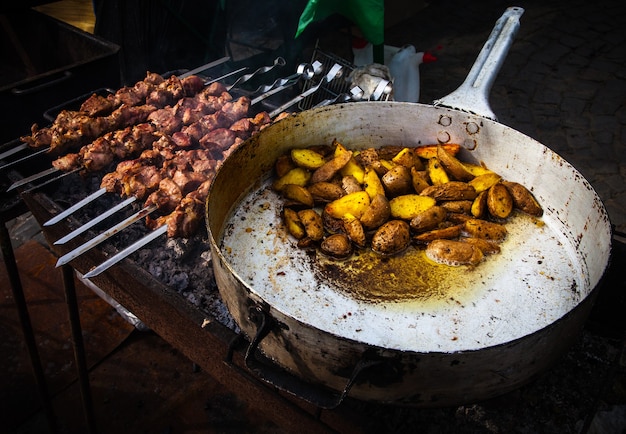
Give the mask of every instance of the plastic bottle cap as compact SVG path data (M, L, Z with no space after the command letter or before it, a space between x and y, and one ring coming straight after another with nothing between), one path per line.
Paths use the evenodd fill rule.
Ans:
M352 48L359 49L365 48L367 46L368 42L365 38L359 37L353 37L352 42Z
M437 59L433 54L428 51L425 51L423 57L422 62L425 63L430 63L436 61Z

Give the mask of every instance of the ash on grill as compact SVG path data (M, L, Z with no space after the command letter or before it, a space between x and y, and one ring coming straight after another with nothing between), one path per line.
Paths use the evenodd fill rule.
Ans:
M135 253L129 258L137 266L147 271L157 280L178 293L204 314L214 318L222 324L238 333L239 331L233 319L219 296L213 273L208 236L200 231L196 236L189 238L165 238L165 243L153 243ZM73 179L62 179L48 195L61 206L70 206L100 187L100 179L99 175L88 175L81 183ZM135 224L126 228L100 246L102 251L109 255L115 254L133 241L146 235L150 231L144 224ZM92 202L89 207L84 207L68 219L75 228L96 217L111 208L120 199L113 195L105 195L100 200ZM108 225L106 221L86 233L85 238L92 238ZM135 212L139 207L130 207L119 218L123 218Z

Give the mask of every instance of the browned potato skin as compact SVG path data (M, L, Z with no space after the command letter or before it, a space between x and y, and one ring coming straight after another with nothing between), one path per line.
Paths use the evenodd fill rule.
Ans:
M413 192L412 187L413 186L412 181L411 172L409 168L401 165L396 165L382 176L381 181L385 189L389 196L393 197Z
M374 229L379 227L388 220L391 214L391 210L388 199L384 195L378 194L372 198L369 206L360 218L361 224L367 229Z
M487 208L492 216L504 219L510 215L513 209L513 199L506 187L503 184L499 183L494 185L488 190L487 197Z
M372 239L371 244L372 250L377 253L384 255L392 255L405 249L410 244L410 230L409 225L407 222L400 220L390 220L381 226L375 233Z
M328 181L334 177L348 162L352 157L352 152L343 152L333 158L327 162L322 166L314 171L311 177L310 183L324 182Z
M437 146L437 157L439 161L449 175L453 178L459 181L469 181L474 178L474 175L467 170L461 162L448 152L441 146Z
M460 239L460 241L471 244L475 246L481 250L485 255L499 253L501 250L499 246L496 242L485 239L479 238L464 238L466 237Z
M364 229L362 223L356 217L349 215L343 217L343 229L346 234L353 243L360 247L365 247L366 243L366 238Z
M362 167L366 167L371 166L380 159L377 150L373 148L368 148L361 151L355 158L361 165Z
M338 258L345 258L352 253L352 244L350 240L347 235L342 233L337 233L339 234L334 234L327 237L321 242L320 248L322 252L330 256Z
M475 217L480 218L485 216L487 212L487 191L481 191L478 195L474 200L471 207L471 214Z
M344 189L340 186L334 183L328 182L317 182L319 183L312 184L307 187L312 196L316 202L331 202L341 197L346 194Z
M515 207L526 213L536 217L541 217L543 214L543 210L530 191L524 186L515 182L506 181L502 183L508 190L512 197Z
M420 195L430 196L439 201L468 200L475 200L477 193L474 188L466 183L458 181L451 181L444 184L434 185L428 187L420 192Z
M275 164L275 172L279 178L283 176L292 169L296 167L290 157L286 155L281 155L283 156L279 156Z
M348 194L359 191L362 191L363 189L359 183L354 176L350 175L342 177L342 189Z
M483 258L483 254L481 250L472 244L466 243L460 241L446 240L433 240L427 247L425 252L427 257L432 260L439 263L452 266L471 265L477 265Z
M503 241L508 233L506 229L503 225L479 219L469 219L464 224L463 230L472 237L481 238L496 241Z
M328 212L322 211L322 217L323 225L326 230L331 233L337 233L343 231L343 223L341 218L336 218L327 213Z
M284 188L282 192L283 196L290 201L292 201L299 205L309 207L313 207L314 203L314 199L308 189L302 186L297 185L293 184L287 184Z
M459 200L457 201L445 201L441 203L441 206L451 213L455 213L470 214L473 201L467 200Z
M410 225L411 229L417 232L421 232L433 229L446 219L448 213L446 209L440 206L436 205L423 212L419 214L411 220Z
M324 235L324 229L322 217L313 209L305 209L303 210L299 210L297 214L300 221L304 227L307 237L314 241L318 241L322 239Z
M420 243L427 243L439 239L451 239L456 238L460 236L463 228L463 224L461 224L438 229L434 229L415 236L413 239Z

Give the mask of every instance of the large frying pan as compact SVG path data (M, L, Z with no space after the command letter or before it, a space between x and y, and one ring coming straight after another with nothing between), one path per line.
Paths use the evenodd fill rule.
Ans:
M548 367L574 342L588 314L610 257L611 228L607 212L593 188L575 168L541 143L494 120L482 92L490 86L519 22L520 8L510 8L499 21L463 86L435 105L388 102L365 102L336 105L298 113L272 125L240 146L225 160L212 185L207 202L207 222L217 285L225 304L250 342L247 362L263 378L328 408L338 404L345 395L359 399L427 406L453 405L488 398L517 388ZM330 143L335 138L352 150L389 145L416 146L435 143L462 143L461 159L483 163L507 179L529 186L545 211L540 223L519 214L508 226L509 234L500 254L492 256L475 268L417 265L420 253L416 248L398 257L383 259L367 253L340 263L298 249L285 233L280 220L281 202L269 187L275 160L293 148ZM329 392L326 396L301 391L300 380ZM472 110L444 107L449 104L460 108L466 100L478 101ZM281 371L296 379L285 384Z

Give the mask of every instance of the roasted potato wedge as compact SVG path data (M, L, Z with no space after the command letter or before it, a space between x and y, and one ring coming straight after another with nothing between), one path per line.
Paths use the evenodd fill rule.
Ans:
M412 184L414 191L419 194L426 188L430 186L428 181L429 179L427 171L423 170L419 170L412 168L411 170Z
M501 181L501 176L493 172L492 172L477 176L467 183L470 185L479 193L487 190L497 183Z
M370 204L361 215L360 220L363 226L367 229L374 229L379 227L389 219L391 214L391 210L388 199L383 194L378 194L371 199Z
M363 191L363 189L361 185L354 176L350 175L342 176L341 182L341 186L344 191L348 194Z
M470 214L473 202L474 201L468 200L456 200L454 201L444 201L440 203L440 206L444 208L451 213L459 213Z
M477 247L486 255L499 253L501 251L500 247L497 242L491 241L486 239L469 237L470 238L464 237L459 240L471 244Z
M450 155L455 156L457 155L461 148L461 145L457 144L435 144L433 145L428 145L420 146L415 148L415 153L421 158L428 160L437 156L437 150L439 146L443 147Z
M474 175L466 169L464 165L456 158L452 155L442 146L437 146L437 158L441 164L444 168L447 174L453 178L459 181L469 181L473 179Z
M381 181L387 193L387 195L392 197L409 193L413 191L411 173L409 168L401 165L396 165L382 176Z
M401 165L410 169L414 168L417 170L424 170L424 164L414 151L410 150L412 149L408 147L404 148L390 160L397 165Z
M315 210L311 209L305 209L297 212L297 215L299 220L303 226L307 237L314 241L318 241L322 239L324 235L324 228L322 218Z
M483 259L483 254L481 250L472 244L451 240L433 240L426 248L425 253L428 258L435 262L451 266L476 265Z
M275 167L275 171L278 178L283 177L285 174L297 166L295 164L292 160L289 155L282 155L276 160Z
M342 187L337 184L328 182L317 182L319 183L312 184L307 187L312 196L316 202L330 202L339 198L346 194Z
M436 205L436 200L428 196L423 196L415 194L408 194L395 197L389 201L391 214L391 217L404 220L410 220L414 218L422 212Z
M290 151L291 160L298 166L310 170L314 170L319 168L324 165L326 161L323 155L311 149L306 148L302 149L295 148Z
M347 214L351 214L359 218L360 218L370 204L370 198L366 191L360 191L354 193L348 194L327 204L324 209L332 217L340 219Z
M336 142L336 146L333 158L325 163L320 167L313 171L310 182L312 183L329 181L352 159L352 151L347 150L340 144Z
M329 236L322 240L320 246L320 250L324 253L330 256L337 258L345 258L349 256L352 252L352 244L350 240L346 234L341 233L337 233Z
M410 228L417 232L422 232L436 228L436 227L446 219L447 215L447 211L442 207L436 205L416 215L410 222Z
M362 184L364 181L365 170L357 161L353 156L344 167L340 171L341 175L346 176L350 176L354 177L359 184Z
M290 208L284 208L282 213L283 215L283 219L289 233L298 240L303 238L306 236L306 232L304 226L300 220L296 211Z
M350 240L356 245L360 247L365 247L366 243L366 239L364 227L358 218L351 214L347 214L342 217L344 231Z
M460 224L439 229L434 229L420 234L413 237L414 240L421 243L427 243L439 239L452 239L456 238L460 236L463 228L463 225Z
M433 185L438 185L447 183L451 180L443 167L437 158L438 157L434 157L429 159L427 165L427 170L430 180Z
M384 224L377 230L373 236L371 243L372 250L377 253L384 255L391 255L399 252L407 248L410 243L410 230L409 225L407 222L400 220L390 220Z
M492 186L487 193L487 208L492 216L503 219L508 217L511 213L513 209L513 199L507 188L503 184L499 183Z
M295 203L296 204L308 207L314 207L314 199L312 195L309 190L305 187L300 185L292 184L286 184L282 190L282 194L287 200Z
M481 218L485 216L487 212L487 191L481 191L478 195L474 200L471 207L470 212L473 216L477 218Z
M466 169L476 177L482 175L492 173L495 173L483 165L479 165L470 163L463 163Z
M311 178L311 173L307 170L300 167L295 167L289 171L281 177L274 181L272 186L274 190L278 191L282 191L286 185L293 184L295 185L306 186Z
M467 183L456 181L451 181L444 184L433 185L428 187L420 192L420 195L431 197L438 201L465 200L473 200L476 198L477 194L473 187Z
M541 217L543 214L543 209L529 190L524 186L518 183L506 181L502 183L510 193L516 208L526 213L536 217Z
M372 199L373 198L378 195L385 195L386 193L383 185L381 181L377 172L373 168L369 167L366 171L364 177L364 189Z
M508 233L504 225L479 219L468 219L463 226L463 231L471 237L479 238L496 241L501 241L505 239Z

